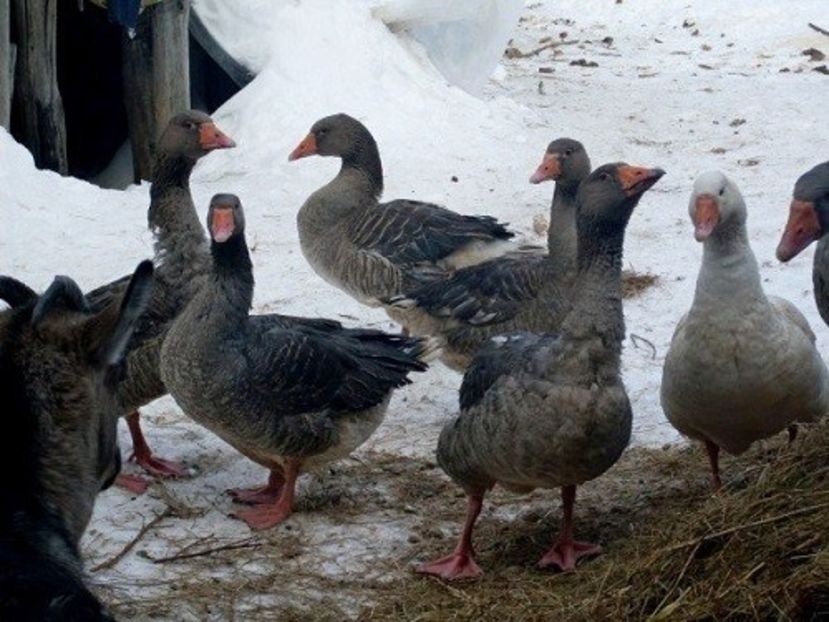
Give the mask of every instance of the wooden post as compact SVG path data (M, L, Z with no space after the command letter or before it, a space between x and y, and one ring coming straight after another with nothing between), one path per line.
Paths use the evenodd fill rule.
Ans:
M133 154L136 179L151 179L157 141L161 132L173 115L190 107L188 21L191 0L164 0L146 8L139 17L135 35L132 39L125 33L122 40L125 107L127 114Z
M11 44L10 35L10 0L0 0L0 126L10 129L10 122L13 82L16 51L16 46Z
M19 119L19 138L33 154L37 167L49 168L64 174L68 172L65 117L57 80L56 43L57 25L57 0L12 0L14 24L18 42L16 67L14 81L14 103L15 119Z

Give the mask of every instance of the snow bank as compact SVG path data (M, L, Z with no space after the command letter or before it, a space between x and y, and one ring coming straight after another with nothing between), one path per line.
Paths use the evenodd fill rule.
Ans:
M3 272L20 278L37 290L45 288L56 273L69 274L85 287L91 287L128 272L142 259L151 255L150 235L146 230L147 186L126 191L105 190L71 177L63 177L51 171L36 169L31 154L0 126L0 200L4 213L13 215L0 232L0 256Z
M406 33L423 46L428 56L449 82L474 93L479 93L499 61L504 48L516 26L523 4L522 0L455 0L451 3L440 0L360 0L309 4L272 0L249 0L241 3L224 0L194 0L193 7L213 35L230 54L258 73L265 65L276 49L262 42L275 40L291 34L284 29L284 10L294 10L308 17L308 25L330 33L344 26L339 19L344 9L361 13L365 10L372 10L374 18L386 24L396 32ZM298 52L308 52L310 45L319 39L309 35L305 41L299 41ZM354 37L353 43L361 43L359 36ZM300 28L300 33L309 34L308 29ZM338 56L332 56L336 63L343 59ZM357 35L360 29L350 33Z
M261 44L271 33L273 5L284 4L284 0L246 0L242 2L231 0L193 0L191 7L196 12L210 32L229 54L255 72L260 71L269 58L269 47Z
M374 14L395 30L404 30L425 47L429 57L451 83L459 86L472 93L480 94L486 82L499 62L505 47L516 27L523 4L522 0L457 0L451 4L441 0L387 0L375 9Z

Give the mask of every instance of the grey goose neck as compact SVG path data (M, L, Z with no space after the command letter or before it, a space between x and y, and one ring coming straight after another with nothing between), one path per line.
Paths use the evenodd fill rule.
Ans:
M380 161L375 146L369 152L373 152L377 160L373 161L365 151L356 151L343 156L341 169L335 178L311 195L300 210L297 216L301 244L313 246L322 245L326 251L336 250L331 245L330 233L338 227L347 227L367 209L376 206L383 187Z
M157 234L157 245L164 246L167 238L189 235L204 242L205 238L192 201L189 184L191 173L197 161L183 156L172 156L161 154L156 164L154 177L150 190L151 203L148 212L148 222L150 229Z
M579 182L561 180L556 182L551 208L548 232L548 254L555 264L566 272L576 267L577 244L576 219L576 198Z
M384 185L382 165L376 141L367 129L362 129L354 140L352 148L342 155L342 165L339 177L346 173L355 171L364 175L369 183L371 195L376 199L382 195Z
M698 276L695 294L695 302L705 300L707 304L725 305L732 306L739 300L753 301L766 299L761 283L758 265L754 254L749 244L745 221L735 221L721 223L704 243L702 265Z
M600 228L596 223L581 221L579 225L578 267L574 282L575 294L572 307L561 326L561 333L573 338L588 339L600 336L605 346L613 348L620 353L625 331L622 304L622 253L624 238L624 226Z
M214 296L222 309L223 316L227 322L246 322L253 301L254 287L253 267L244 233L239 233L222 244L212 243L211 248L214 269L212 278L209 282L205 296L210 297Z

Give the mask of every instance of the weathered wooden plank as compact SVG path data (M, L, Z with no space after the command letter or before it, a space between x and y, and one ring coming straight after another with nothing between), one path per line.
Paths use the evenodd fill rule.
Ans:
M146 8L140 15L134 38L124 34L122 43L124 70L124 82L125 102L135 165L136 179L151 179L157 139L171 116L190 107L189 86L189 64L188 23L190 8L190 0L167 0Z
M65 175L68 169L65 120L63 107L57 81L56 45L57 23L57 0L11 0L14 29L18 36L17 59L14 76L13 113L17 120L18 138L32 152L37 167L53 169Z
M12 95L14 66L16 51L10 40L10 0L0 0L0 126L10 129L11 101Z

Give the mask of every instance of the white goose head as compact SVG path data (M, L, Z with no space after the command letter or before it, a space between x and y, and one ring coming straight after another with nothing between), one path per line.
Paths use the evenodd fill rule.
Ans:
M689 214L695 229L695 239L701 243L719 231L741 227L746 221L746 207L742 196L735 183L719 171L711 171L701 174L695 181L689 204Z

